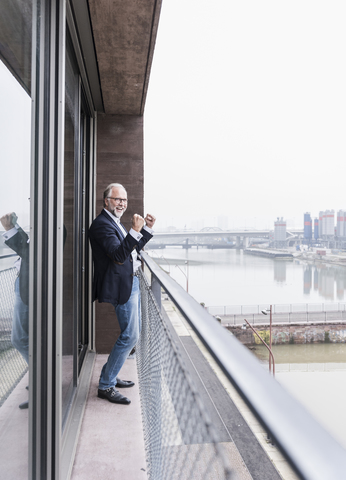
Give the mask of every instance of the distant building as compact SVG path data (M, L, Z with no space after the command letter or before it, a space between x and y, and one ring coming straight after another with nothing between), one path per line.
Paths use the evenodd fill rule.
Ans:
M323 233L323 211L320 211L319 214L319 237L322 237Z
M334 210L326 210L324 213L324 225L323 234L327 237L334 237L335 233L335 215Z
M281 248L286 246L286 221L283 220L283 217L279 218L278 216L277 221L274 222L274 243L276 248Z
M310 213L305 213L304 216L304 239L309 241L310 242L312 238L312 221Z
M346 236L345 226L346 216L346 212L342 210L339 210L337 214L337 220L336 233L337 237L342 238Z
M319 212L319 237L325 240L330 240L332 236L333 238L335 235L335 214L334 210L328 210L324 211Z
M318 240L319 236L319 220L320 219L316 218L314 220L314 239L317 240Z

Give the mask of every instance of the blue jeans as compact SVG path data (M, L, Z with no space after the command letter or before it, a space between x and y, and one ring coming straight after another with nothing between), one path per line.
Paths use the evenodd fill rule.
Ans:
M117 376L129 354L138 341L141 327L140 298L139 278L135 276L133 279L133 283L131 295L128 301L123 305L113 305L115 309L117 316L121 332L110 354L106 363L102 369L99 384L99 389L105 390L116 385L117 381Z
M28 353L29 347L29 307L22 302L19 291L19 276L15 281L15 302L14 307L12 328L11 337L11 342L14 347L19 351L27 363L29 363L29 357Z

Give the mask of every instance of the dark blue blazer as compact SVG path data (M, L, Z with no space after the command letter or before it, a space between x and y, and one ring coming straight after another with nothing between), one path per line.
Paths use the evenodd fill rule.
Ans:
M29 302L29 250L28 235L24 232L22 228L19 228L17 233L12 237L4 242L21 257L21 265L19 273L19 287L20 295L22 302L27 306Z
M105 302L115 304L125 304L130 297L132 289L133 277L133 261L131 253L134 248L139 252L143 247L153 236L144 229L141 230L142 238L138 241L129 234L124 237L118 226L103 209L101 213L93 222L89 230L89 237L91 245L94 264L94 270L92 300L98 299L100 303Z

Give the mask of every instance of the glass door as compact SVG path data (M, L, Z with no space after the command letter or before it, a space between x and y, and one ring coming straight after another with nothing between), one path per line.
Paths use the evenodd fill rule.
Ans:
M87 236L89 212L89 191L90 162L91 154L89 146L91 118L88 114L81 81L69 36L67 34L65 113L65 146L64 169L64 229L63 274L63 291L62 384L63 426L65 424L72 401L75 389L78 384L78 377L87 349L89 339L88 318L88 307L89 297L87 293L89 278L89 269Z

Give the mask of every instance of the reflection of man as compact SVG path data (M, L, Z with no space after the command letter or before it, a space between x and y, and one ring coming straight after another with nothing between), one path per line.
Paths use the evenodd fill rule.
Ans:
M89 236L92 248L94 265L93 300L110 303L114 306L118 320L121 332L102 370L99 383L98 396L114 403L129 404L130 400L121 394L115 387L122 388L132 387L134 382L121 380L117 376L127 357L137 342L140 331L140 299L139 280L137 271L141 264L137 254L152 237L152 228L155 222L155 216L147 215L145 220L139 215L135 214L132 218L132 228L128 233L124 226L119 222L128 205L127 193L123 186L119 184L110 184L104 192L104 208L101 213L93 222L89 231Z
M5 244L17 253L20 257L15 263L18 273L15 283L15 299L11 339L12 344L21 354L27 363L29 363L29 358L28 354L29 346L28 300L29 296L29 239L27 234L17 225L17 216L13 213L9 213L0 218L0 221L6 231L3 235L5 240ZM18 407L23 408L28 408L28 402L24 402Z

